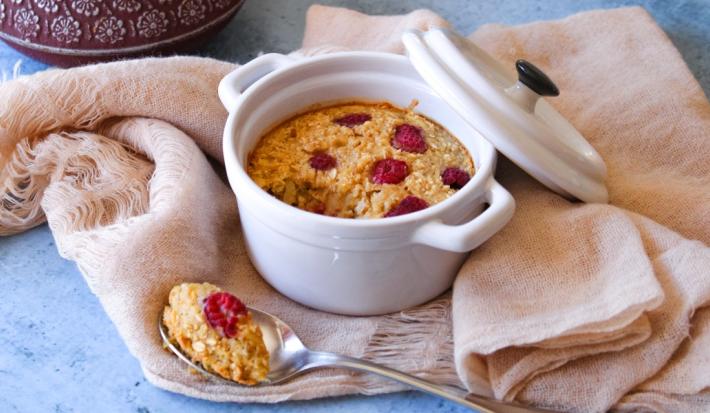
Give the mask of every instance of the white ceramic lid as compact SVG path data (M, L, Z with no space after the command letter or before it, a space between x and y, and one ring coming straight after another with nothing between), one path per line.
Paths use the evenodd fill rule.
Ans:
M507 157L546 186L563 196L591 203L608 203L608 193L604 183L606 167L601 157L579 132L541 96L554 96L559 93L553 83L533 65L521 60L516 63L519 76L517 80L503 65L469 40L449 30L436 29L425 32L407 31L402 37L411 63L427 83L463 118Z

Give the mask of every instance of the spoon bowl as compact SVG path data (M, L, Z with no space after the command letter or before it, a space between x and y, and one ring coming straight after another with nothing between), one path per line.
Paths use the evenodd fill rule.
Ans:
M287 381L313 367L308 368L309 356L310 352L291 328L281 320L271 314L250 308L252 316L252 320L261 328L263 339L270 356L270 370L267 376L267 381L261 384L278 384Z
M296 376L305 372L304 366L307 362L309 351L290 327L278 318L268 313L253 308L249 308L254 323L259 326L267 350L269 354L269 365L270 369L266 380L254 386L273 385L287 381ZM170 340L168 330L163 321L162 312L158 322L160 335L165 346L181 360L203 374L231 384L240 385L236 382L222 377L206 369L198 362L193 361L182 349Z
M265 345L270 356L269 363L270 369L266 380L255 386L277 385L288 381L299 375L316 368L327 367L337 367L377 374L430 394L444 398L483 413L505 412L510 413L522 413L526 412L549 413L553 411L504 402L471 394L462 389L435 384L411 375L365 360L332 353L309 350L290 327L276 316L254 308L248 307L252 315L252 320L261 330ZM205 375L233 385L242 385L234 381L226 379L206 369L199 363L195 362L177 346L170 341L167 328L162 321L162 312L158 323L160 335L165 345L182 361Z

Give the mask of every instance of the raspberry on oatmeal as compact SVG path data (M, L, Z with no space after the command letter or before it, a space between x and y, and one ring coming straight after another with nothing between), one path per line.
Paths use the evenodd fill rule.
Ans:
M337 163L336 159L330 155L325 153L316 153L310 158L309 162L311 166L315 169L323 171L331 169L335 167Z
M459 168L455 167L450 167L445 169L441 176L443 184L448 186L454 189L460 189L467 184L470 179L470 175L465 171Z
M415 153L422 153L426 152L427 148L422 129L418 127L408 124L404 124L396 126L394 137L391 142L392 146L403 151Z
M409 170L406 162L399 160L389 158L385 159L379 160L374 163L371 178L372 182L380 184L397 184L403 181L409 173Z
M405 198L397 205L394 208L384 215L386 217L392 217L402 215L415 212L424 209L428 207L428 203L420 198L410 195Z
M364 113L352 113L338 118L333 121L339 125L349 127L351 128L355 126L360 125L370 120L371 120L371 115Z
M211 371L227 379L248 385L254 385L264 381L269 371L269 354L264 343L261 330L251 319L251 314L238 298L209 283L184 283L173 287L169 295L169 302L163 313L163 322L167 328L170 341L181 348L193 361L201 364L206 370Z
M379 218L392 215L400 204L409 213L412 206L423 207L436 204L455 194L458 187L464 185L463 174L469 177L474 174L474 164L466 148L446 129L410 108L402 109L387 103L348 103L314 109L286 120L265 134L250 153L247 164L247 174L264 190L284 202L304 210L326 215L347 218ZM451 167L463 172L450 181L442 175ZM419 200L410 205L411 200L404 202L409 196Z

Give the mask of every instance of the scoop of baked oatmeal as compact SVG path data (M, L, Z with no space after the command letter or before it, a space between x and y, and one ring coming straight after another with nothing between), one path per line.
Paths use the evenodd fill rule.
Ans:
M170 341L181 348L193 361L201 364L206 370L216 373L224 378L248 385L253 385L264 381L269 371L269 354L264 343L261 330L252 320L251 314L243 303L235 296L209 283L183 283L172 288L169 295L169 301L163 312L163 323L167 328Z

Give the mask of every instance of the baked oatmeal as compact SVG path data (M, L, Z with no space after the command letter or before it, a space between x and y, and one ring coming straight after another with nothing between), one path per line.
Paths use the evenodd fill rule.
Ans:
M235 296L209 283L184 283L174 287L169 294L169 302L163 312L163 322L167 328L170 340L174 344L178 345L193 361L199 363L207 370L214 372L223 377L247 385L253 385L264 381L269 371L269 354L264 343L261 330L251 319L251 314L243 303Z
M414 111L415 101L408 109L402 109L387 103L370 104L354 103L320 108L294 117L282 123L262 137L248 158L247 173L260 187L284 202L302 209L326 215L348 218L371 218L396 216L420 210L444 200L466 184L474 172L473 162L465 147L443 127Z

